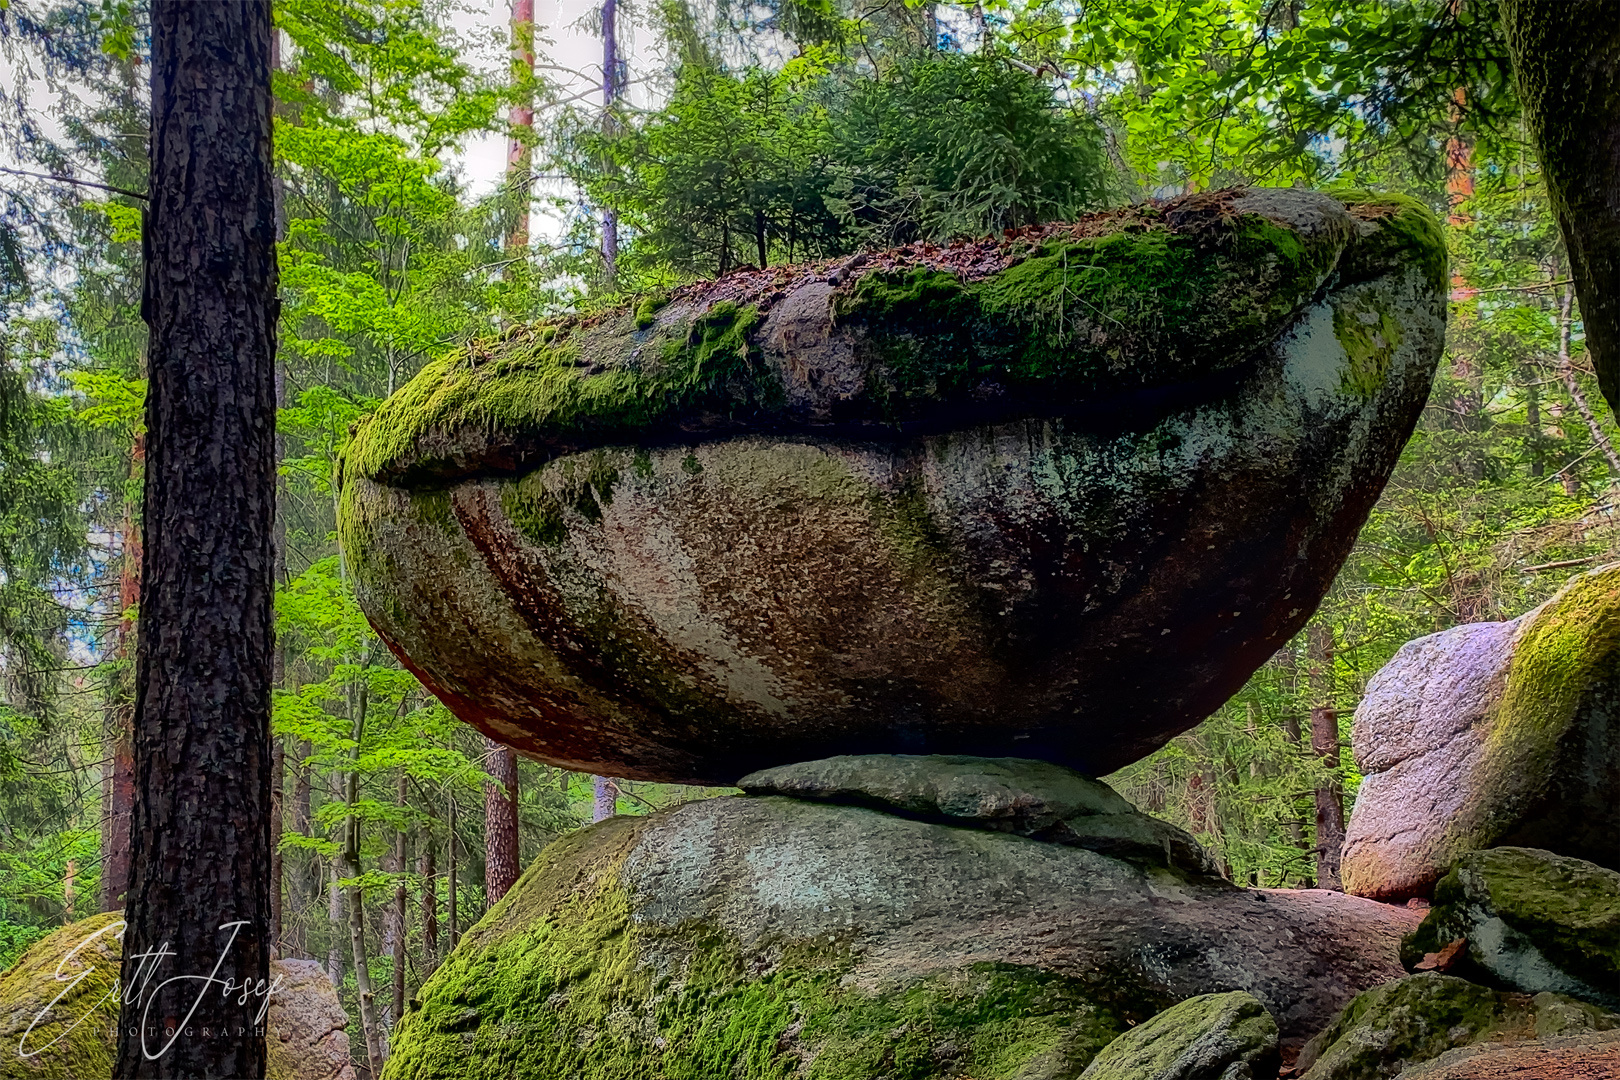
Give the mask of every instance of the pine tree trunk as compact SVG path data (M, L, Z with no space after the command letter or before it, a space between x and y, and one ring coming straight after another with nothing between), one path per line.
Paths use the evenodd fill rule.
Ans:
M1499 7L1524 112L1538 149L1551 200L1569 254L1587 342L1603 396L1613 409L1620 409L1620 0L1501 0Z
M283 829L283 794L285 771L285 748L282 739L273 738L271 778L270 831L271 840L270 887L271 917L271 945L277 956L282 948L283 902L282 896L284 861L280 845ZM279 684L279 672L274 678Z
M408 871L407 834L403 829L396 830L394 860L397 872L401 875L397 882L394 897L394 936L392 952L392 1000L391 1021L396 1025L403 1016L405 996L406 947L408 930L407 907L407 893L403 875ZM397 799L400 806L406 806L408 794L408 780L402 769L398 781Z
M438 959L438 909L434 834L431 828L418 837L418 849L417 872L421 883L420 920L422 928L426 974L430 974L436 968Z
M334 986L341 991L344 970L342 941L346 930L343 893L338 883L343 876L342 869L343 856L341 851L332 856L328 869L328 943L327 966L329 976ZM330 797L333 802L343 801L342 783L339 774L335 769L330 777Z
M453 795L449 801L447 816L447 916L449 939L449 950L453 951L459 943L457 841L457 805Z
M375 1009L375 998L371 984L365 938L365 918L363 890L357 885L350 885L347 898L351 958L356 977L358 1006L370 1073L373 1078L379 1077L383 1060ZM363 660L357 704L353 711L352 738L354 743L353 756L346 780L345 800L351 812L345 820L345 843L343 853L347 878L359 878L362 872L360 857L360 822L351 811L358 801L359 771L357 763L361 753L368 702L368 691L363 674L366 664Z
M1308 656L1312 694L1311 723L1312 749L1325 768L1332 771L1332 778L1315 788L1317 886L1324 889L1340 890L1340 856L1345 831L1342 784L1336 777L1341 763L1337 712L1333 702L1334 641L1332 628L1324 623L1312 623L1308 632Z
M143 315L150 329L141 624L137 651L131 863L122 985L137 986L142 958L168 943L175 955L159 965L146 993L130 993L123 1001L114 1074L119 1077L264 1077L266 1047L257 998L195 992L192 982L156 986L177 973L261 986L268 975L271 744L269 716L272 651L272 530L275 512L274 332L277 314L271 155L270 6L263 0L200 4L155 0L151 6L150 202L145 221Z
M293 911L288 939L289 954L303 957L309 955L306 922L314 908L319 891L317 885L318 865L307 851L294 851L288 888L288 898ZM296 773L293 797L293 830L301 835L309 835L311 830L311 793L310 770L307 760L310 753L310 743L300 742L295 763Z
M486 901L491 907L507 894L519 875L519 859L517 811L517 770L515 752L486 738L486 750L490 764L489 771L497 783L485 785Z
M102 848L101 911L123 910L130 876L131 817L134 794L134 751L133 734L135 682L129 661L137 627L128 614L138 605L141 576L141 541L133 508L126 507L121 529L122 544L119 597L120 612L111 653L118 665L111 681L108 726L109 763ZM130 479L140 476L145 454L145 435L137 434L132 445Z
M616 27L616 0L603 0L601 11L603 43L603 128L605 135L614 132L613 108L619 96L618 70L619 66ZM610 288L615 280L619 245L617 210L610 208L604 208L602 247L605 276ZM722 265L726 261L722 254Z

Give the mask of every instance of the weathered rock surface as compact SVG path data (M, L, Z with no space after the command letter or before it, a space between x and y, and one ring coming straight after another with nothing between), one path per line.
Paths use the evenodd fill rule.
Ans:
M1335 1021L1306 1045L1297 1062L1303 1080L1382 1080L1399 1075L1410 1065L1435 1059L1452 1049L1477 1043L1513 1041L1619 1028L1620 1017L1591 1005L1554 994L1530 995L1498 992L1460 978L1429 972L1396 981L1359 994Z
M1351 742L1363 779L1347 831L1340 870L1348 892L1388 900L1428 895L1441 876L1466 852L1509 844L1542 848L1620 868L1620 658L1620 564L1578 575L1547 603L1511 622L1465 625L1410 642L1371 680L1355 718Z
M1183 1001L1124 1034L1105 1047L1082 1074L1082 1080L1268 1080L1278 1071L1278 1025L1257 999L1241 990L1221 994L1203 995Z
M117 1011L116 990L121 954L121 916L110 912L67 925L37 942L9 969L0 973L0 1080L101 1080L112 1075L115 1053ZM267 1016L268 1080L355 1080L346 1028L347 1019L334 990L318 964L311 961L272 960L271 977L282 979Z
M1444 333L1444 247L1428 211L1395 198L1339 198L1293 189L1213 193L1027 232L1014 239L874 254L863 265L785 267L689 287L658 303L513 332L431 364L358 429L341 466L341 535L362 605L387 644L461 717L529 755L577 769L638 778L726 784L761 768L844 753L965 753L1043 758L1098 776L1138 758L1207 716L1307 620L1349 549L1424 404Z
M1448 1051L1432 1061L1403 1071L1400 1080L1620 1080L1620 1032L1608 1031L1569 1036L1501 1043L1481 1043Z
M1265 1005L1293 1046L1322 1028L1356 992L1398 976L1397 942L1418 920L1407 910L1330 892L1263 892L985 829L954 827L864 808L767 796L712 798L642 817L611 819L553 843L426 984L395 1035L387 1080L504 1080L511 1076L802 1078L1072 1078L1129 1026L1195 995L1245 989Z
M1402 959L1409 968L1455 940L1468 943L1454 972L1526 993L1557 992L1620 1009L1620 873L1580 860L1526 848L1500 848L1464 856L1436 889L1435 902L1416 932L1403 944Z
M1002 832L1048 842L1080 847L1130 861L1142 861L1196 873L1217 872L1204 849L1185 831L1141 812L1103 783L1052 763L1023 759L990 759L962 756L865 755L836 757L764 770L742 778L737 785L750 795L774 795L874 808L926 821Z

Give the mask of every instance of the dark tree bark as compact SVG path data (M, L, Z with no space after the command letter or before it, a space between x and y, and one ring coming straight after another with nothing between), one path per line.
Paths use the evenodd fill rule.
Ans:
M519 845L517 815L517 769L515 751L486 738L490 773L498 783L485 786L486 901L491 907L506 895L519 876Z
M1612 409L1620 410L1620 0L1501 0L1501 13L1521 99L1569 255L1588 345L1602 393Z
M1319 888L1341 890L1340 859L1345 833L1342 783L1336 778L1341 762L1337 711L1333 702L1333 686L1334 642L1332 628L1325 624L1312 623L1308 632L1308 656L1312 702L1310 718L1312 749L1333 777L1315 789L1316 817L1316 854L1317 884Z
M227 0L204 4L154 0L151 10L150 204L144 230L143 316L150 329L141 615L137 660L131 876L123 950L123 986L140 988L143 953L156 958L155 978L123 1000L115 1074L119 1077L263 1077L267 1060L263 1028L256 1025L261 998L222 993L223 980L262 989L269 969L270 751L269 710L272 644L272 532L275 510L274 330L277 314L271 162L270 9L266 0ZM194 976L158 992L157 984L176 975Z

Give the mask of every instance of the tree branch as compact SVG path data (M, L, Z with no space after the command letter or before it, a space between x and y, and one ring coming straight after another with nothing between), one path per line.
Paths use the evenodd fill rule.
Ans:
M95 188L146 201L149 197L144 193L98 182L78 179L56 175L33 172L4 166L0 166L0 172L20 176Z

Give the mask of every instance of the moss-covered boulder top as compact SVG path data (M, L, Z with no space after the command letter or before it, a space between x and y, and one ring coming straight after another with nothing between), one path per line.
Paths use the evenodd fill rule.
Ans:
M872 437L1020 415L1052 415L1079 407L1154 407L1152 390L1218 377L1282 334L1331 278L1340 286L1381 275L1403 260L1418 265L1436 292L1442 287L1446 249L1433 217L1416 203L1395 196L1325 195L1299 191L1233 190L1129 208L949 246L922 244L839 261L744 272L590 315L525 326L437 360L358 428L343 467L367 478L406 485L524 471L554 456L601 445L749 431L840 428ZM1380 376L1371 362L1350 376L1371 382Z
M1433 217L1409 201L1284 189L1218 192L949 247L918 246L827 264L746 272L597 315L518 330L433 363L359 427L342 460L339 529L361 605L386 643L458 716L529 755L575 769L631 778L728 784L758 769L849 754L947 754L1040 759L1099 776L1142 756L1210 714L1307 621L1351 546L1425 403L1444 332L1444 254Z

